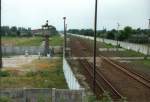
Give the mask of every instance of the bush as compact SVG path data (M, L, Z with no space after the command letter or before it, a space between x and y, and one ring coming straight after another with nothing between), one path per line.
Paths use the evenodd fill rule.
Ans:
M10 98L6 97L2 96L4 97L0 96L0 102L12 102Z
M10 73L6 71L0 71L0 77L6 77L10 76Z

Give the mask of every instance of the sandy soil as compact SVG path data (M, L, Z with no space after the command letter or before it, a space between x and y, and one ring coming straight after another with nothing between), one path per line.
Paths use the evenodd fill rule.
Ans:
M8 58L2 58L3 64L4 69L6 67L20 67L22 65L27 64L32 62L33 60L38 59L38 56L36 55L32 55L31 57L31 55L27 57L23 55L19 55L21 56L15 56Z
M3 69L1 70L15 70L25 72L23 71L27 71L30 69L23 69L25 68L21 66L29 64L34 60L35 60L39 58L38 55L31 55L29 56L21 55L19 56L15 56L8 58L2 58L3 64Z

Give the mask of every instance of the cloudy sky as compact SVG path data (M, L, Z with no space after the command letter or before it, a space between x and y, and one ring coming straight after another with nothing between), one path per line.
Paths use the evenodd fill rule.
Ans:
M43 25L48 18L50 24L55 26L60 30L64 29L63 28L63 22L62 17L66 15L67 19L68 28L93 28L94 22L94 10L95 0L2 0L2 25L17 26L26 27L30 27L34 29L39 28ZM108 29L116 28L117 26L117 22L119 22L122 28L125 26L129 25L135 28L147 28L148 26L148 20L146 19L150 18L150 0L98 0L98 29L103 29L101 28L106 27Z

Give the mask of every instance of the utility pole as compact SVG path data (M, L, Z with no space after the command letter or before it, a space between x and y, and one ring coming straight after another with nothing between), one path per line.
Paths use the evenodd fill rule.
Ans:
M67 45L66 40L67 42L66 35L66 17L63 17L64 23L64 54L66 58L66 49Z
M102 38L103 40L102 40L104 44L104 39L105 33L105 27L103 27L103 37Z
M94 26L94 64L93 75L94 73L93 77L94 75L93 80L93 91L95 94L96 90L95 88L96 84L96 43L97 29L97 9L98 7L97 6L98 0L95 0L95 13Z
M150 54L150 36L148 39L148 45L147 54L147 58ZM148 19L149 23L148 26L148 30L150 30L150 19Z
M1 16L0 19L0 69L2 69L2 47L1 44L2 46L1 41L1 35L2 37L1 32ZM1 0L0 1L0 16L1 14Z
M116 36L117 46L116 47L118 52L119 43L118 45L118 43L119 31L120 25L121 24L117 23L117 32Z

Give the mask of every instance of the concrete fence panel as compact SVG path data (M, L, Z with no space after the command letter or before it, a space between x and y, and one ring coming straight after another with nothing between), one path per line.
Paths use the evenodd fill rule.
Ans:
M47 89L42 88L40 89L36 88L38 89L0 89L0 98L6 97L9 98L10 102L84 102L84 98L85 96L84 97L85 94L83 89L77 90L60 89L51 89L45 88Z
M78 81L72 71L70 66L65 58L63 58L63 69L66 81L68 85L69 89L78 90L81 88L81 87Z
M126 49L128 49L138 52L148 55L150 55L150 50L148 50L148 46L140 44L128 43L129 42L118 41L118 44L122 47ZM97 41L103 42L104 39L104 42L108 44L117 45L117 41L108 39L97 38ZM86 36L75 34L69 34L71 35L83 38L87 38L93 40L93 37Z

